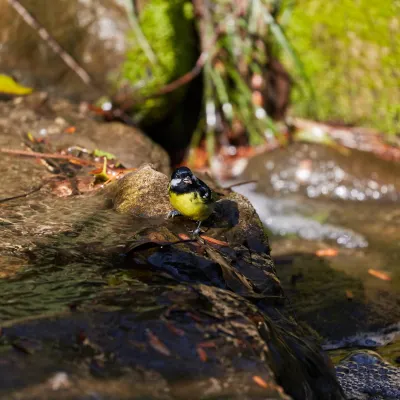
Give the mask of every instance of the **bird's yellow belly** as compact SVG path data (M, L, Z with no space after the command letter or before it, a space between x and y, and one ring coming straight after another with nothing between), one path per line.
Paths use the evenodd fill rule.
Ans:
M214 204L209 204L205 203L197 197L192 193L178 194L171 192L169 194L171 205L178 211L183 215L194 220L198 221L202 221L208 218L212 213L214 208Z

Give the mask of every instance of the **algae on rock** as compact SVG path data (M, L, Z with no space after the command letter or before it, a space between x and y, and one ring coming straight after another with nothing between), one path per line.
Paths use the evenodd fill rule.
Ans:
M299 0L293 10L292 17L287 27L287 35L300 57L315 89L317 101L317 111L312 111L309 106L312 99L302 95L301 90L295 90L293 94L294 112L299 115L326 120L331 120L367 125L392 133L400 131L400 53L400 2L390 0L360 0L356 2L349 0L341 0L337 2L329 2L318 0Z
M141 97L155 94L160 88L188 72L194 66L196 58L196 41L193 17L188 12L188 6L192 3L185 0L147 0L140 11L139 20L140 28L150 47L155 56L155 60L150 60L137 36L132 32L132 45L127 53L125 62L122 68L122 77L134 86L135 96ZM146 100L135 107L135 118L139 119L142 124L147 125L164 119L175 105L181 101L186 92L186 86L182 87L166 95Z

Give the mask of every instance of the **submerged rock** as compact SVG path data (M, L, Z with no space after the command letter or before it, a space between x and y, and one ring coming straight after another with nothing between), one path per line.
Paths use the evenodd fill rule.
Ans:
M398 201L400 197L400 168L398 163L383 160L370 153L356 150L351 150L350 154L343 154L337 150L323 145L313 144L295 143L284 149L277 149L267 153L258 155L251 159L243 175L244 179L258 180L258 190L270 194L290 194L297 193L304 194L310 198L328 198L357 201L376 200Z
M400 369L382 359L377 353L370 351L355 351L344 359L336 368L337 375L348 399L359 400L367 400L400 399Z

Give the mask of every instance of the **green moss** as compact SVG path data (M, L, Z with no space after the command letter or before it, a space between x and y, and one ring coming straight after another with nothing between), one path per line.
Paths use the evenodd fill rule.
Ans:
M310 105L311 98L295 89L293 96L294 112L298 115L326 120L335 120L371 126L391 133L400 132L400 2L391 0L342 0L331 2L320 0L298 0L287 28L288 37L300 56L315 88L318 109L313 111ZM290 68L294 74L294 69L288 61Z
M135 95L142 96L147 96L155 93L165 85L188 72L194 65L196 57L196 43L194 35L193 19L188 11L188 0L148 0L140 14L139 23L142 31L155 56L156 60L151 61L145 53L137 36L132 33L132 45L128 52L122 70L123 80L127 80L136 88ZM165 117L168 113L183 97L186 90L185 86L167 95L148 100L138 106L135 115L140 117L143 124L159 121Z

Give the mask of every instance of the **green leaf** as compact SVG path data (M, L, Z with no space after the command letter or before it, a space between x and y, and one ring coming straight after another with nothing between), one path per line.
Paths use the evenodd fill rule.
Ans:
M111 153L99 149L95 149L94 151L93 149L92 155L95 157L104 157L109 160L115 160L117 157Z

